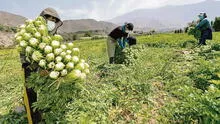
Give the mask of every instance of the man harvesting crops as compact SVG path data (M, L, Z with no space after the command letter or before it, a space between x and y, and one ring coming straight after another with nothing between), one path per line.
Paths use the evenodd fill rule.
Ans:
M207 18L207 14L203 12L202 12L198 15L199 19L199 23L198 23L195 28L196 30L200 30L201 32L201 36L199 40L199 45L206 45L206 41L207 39L212 40L212 32L211 25Z
M107 44L107 49L108 53L109 61L110 64L114 63L115 50L117 43L122 49L125 48L127 42L128 44L128 39L127 39L129 35L130 32L133 31L134 25L131 23L126 23L122 26L120 26L116 28L108 35Z
M57 12L52 8L47 8L43 10L40 15L41 16L46 20L48 32L49 34L53 35L57 33L57 30L63 23L60 18ZM31 72L36 72L38 69L38 65L32 64L31 64L28 62L26 57L25 54L21 53L20 56L22 64L22 69L23 67L25 75L25 79L26 79L30 76ZM28 101L30 106L32 106L32 102L33 103L37 101L37 93L31 88L26 88L27 93L29 101ZM32 118L34 123L37 123L39 121L40 117L40 116L39 112L33 112L33 108L31 111ZM42 71L42 74L47 73ZM37 21L35 24L36 25L38 25ZM28 27L26 27L27 29L28 31ZM37 38L37 33L36 36ZM31 28L30 29L31 31ZM39 34L40 36L40 33Z

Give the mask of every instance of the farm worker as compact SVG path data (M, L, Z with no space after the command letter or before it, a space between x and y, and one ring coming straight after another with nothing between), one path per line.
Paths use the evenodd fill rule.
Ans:
M128 39L129 33L131 33L133 31L134 25L131 23L126 23L122 26L119 26L112 31L111 32L108 36L107 41L107 48L109 60L109 63L112 64L114 63L115 51L116 46L117 44L123 49L124 49L127 42L128 42L127 37Z
M201 32L201 38L199 40L199 45L206 45L206 41L207 39L212 40L212 32L211 25L207 18L207 14L203 12L202 12L198 15L199 19L199 22L196 27L196 29L200 30Z
M46 21L47 22L48 32L53 35L57 33L57 30L63 23L60 18L57 12L52 8L45 8L40 14ZM25 81L30 76L31 72L37 72L38 68L38 66L36 65L31 65L27 62L25 58L26 58L24 54L21 54L20 56L22 64L22 68L24 69L25 79ZM28 101L30 106L32 106L32 102L33 103L37 101L37 93L31 88L26 88L27 93L29 101ZM37 111L34 112L32 108L31 111L32 120L34 123L38 123L40 121L41 117L40 113Z

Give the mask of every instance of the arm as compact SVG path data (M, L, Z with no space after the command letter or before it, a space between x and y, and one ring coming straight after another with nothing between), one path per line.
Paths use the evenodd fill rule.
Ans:
M119 45L122 49L124 49L126 45L126 42L128 42L127 38L125 37L122 38L117 40Z
M196 29L198 29L204 26L208 21L207 19L203 19L198 25L197 23Z

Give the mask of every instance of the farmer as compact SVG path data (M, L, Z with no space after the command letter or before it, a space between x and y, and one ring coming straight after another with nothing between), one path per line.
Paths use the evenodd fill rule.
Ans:
M41 16L46 20L49 33L53 35L57 33L57 30L63 23L60 18L57 12L52 8L46 8L40 13L40 17ZM26 79L30 76L31 72L37 72L38 70L38 66L36 65L31 65L24 59L26 58L25 55L21 54L20 56L22 64L22 68L24 69L25 79L26 82L28 80ZM31 88L27 88L26 86L27 96L28 94L29 105L32 106L32 102L33 103L37 101L37 93ZM34 112L32 108L31 111L31 113L32 119L34 123L38 123L41 119L41 116L39 112L37 111ZM47 72L40 72L43 74Z
M127 37L128 39L129 33L133 31L134 25L131 23L126 23L122 26L120 26L116 28L108 35L107 44L107 48L109 60L109 63L112 64L114 63L115 51L115 49L117 44L118 42L118 44L123 50L125 47L127 41L128 43Z
M207 39L212 40L212 32L211 25L207 18L207 14L203 12L202 12L198 15L199 19L199 22L196 27L196 29L200 30L201 32L201 38L199 40L199 45L206 45L206 41Z

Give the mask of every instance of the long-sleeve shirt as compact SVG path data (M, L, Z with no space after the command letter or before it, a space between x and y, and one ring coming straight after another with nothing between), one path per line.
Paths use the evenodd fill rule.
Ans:
M211 29L211 25L207 18L203 19L203 20L198 23L200 24L197 24L196 29L198 29L202 31L206 30L207 29Z
M125 32L125 27L124 26L120 26L116 28L109 34L110 37L116 40L121 48L125 48L127 40L127 38L129 34Z
M123 26L120 26L116 28L109 34L110 37L116 40L120 38L120 39L123 38L127 38L128 37L128 33L124 32L123 30Z

